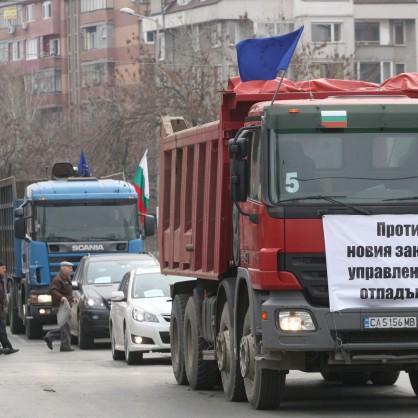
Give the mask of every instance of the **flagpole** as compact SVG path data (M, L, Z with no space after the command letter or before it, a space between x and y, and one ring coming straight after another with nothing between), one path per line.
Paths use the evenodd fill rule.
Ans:
M281 85L283 81L285 73L286 73L286 70L284 70L281 78L280 79L279 83L277 87L271 102L271 105L273 105L280 88Z

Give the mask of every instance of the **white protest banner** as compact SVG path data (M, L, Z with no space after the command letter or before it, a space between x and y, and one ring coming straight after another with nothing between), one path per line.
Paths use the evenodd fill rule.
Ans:
M323 220L330 307L330 311L338 311L351 308L366 309L395 308L418 308L418 215L324 215Z

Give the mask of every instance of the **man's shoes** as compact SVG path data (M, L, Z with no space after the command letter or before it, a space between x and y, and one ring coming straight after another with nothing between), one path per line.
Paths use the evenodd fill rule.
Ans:
M47 345L50 350L53 350L52 342L49 338L45 337L44 340L45 341Z
M73 348L65 349L61 348L60 351L63 352L70 352L75 351Z
M9 350L7 349L1 348L0 351L0 355L4 354Z
M15 353L19 351L19 349L12 348L8 348L4 350L4 354L7 355L7 354L11 354Z

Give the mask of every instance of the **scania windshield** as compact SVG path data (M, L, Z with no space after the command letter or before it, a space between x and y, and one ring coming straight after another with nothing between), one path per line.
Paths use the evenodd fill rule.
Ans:
M131 204L119 205L87 205L57 206L37 206L35 212L35 239L39 241L50 242L104 241L129 240L139 238L138 229L138 223L136 207L136 202Z

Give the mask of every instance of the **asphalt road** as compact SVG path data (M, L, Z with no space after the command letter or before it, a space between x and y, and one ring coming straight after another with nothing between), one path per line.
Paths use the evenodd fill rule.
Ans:
M8 418L91 417L179 418L250 417L381 417L417 417L418 400L412 392L407 374L403 373L395 386L377 387L370 384L365 387L346 388L337 382L325 382L319 374L307 374L293 371L288 377L286 390L281 409L277 411L255 411L246 403L229 403L225 399L222 391L193 391L187 386L177 385L172 374L170 356L166 354L145 354L143 365L129 366L123 361L114 361L111 356L110 345L106 343L97 344L93 350L78 350L68 353L59 353L59 342L54 342L54 350L50 351L43 340L28 340L23 336L14 336L9 333L10 339L19 352L12 355L0 356L0 407L1 415Z

